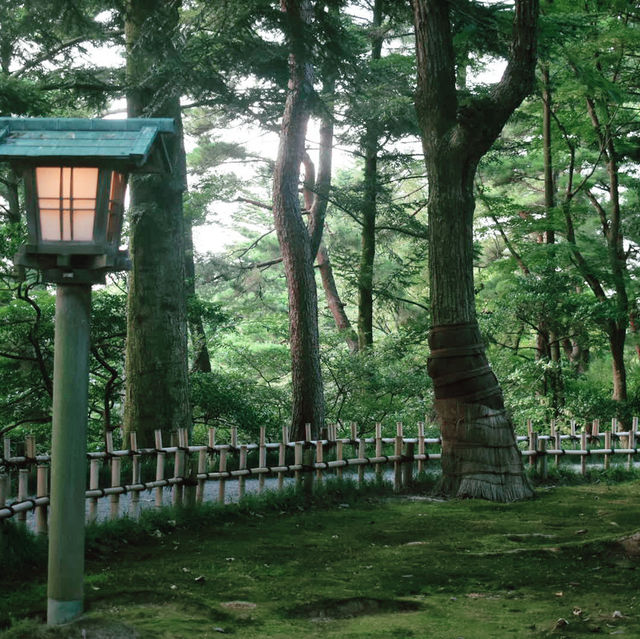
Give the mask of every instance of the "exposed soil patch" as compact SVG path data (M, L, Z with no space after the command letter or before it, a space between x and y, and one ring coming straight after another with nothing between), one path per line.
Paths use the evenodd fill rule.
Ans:
M305 605L292 610L291 616L299 616L314 619L343 619L380 613L417 611L421 608L420 604L411 601L365 598L358 597L338 600L324 600Z

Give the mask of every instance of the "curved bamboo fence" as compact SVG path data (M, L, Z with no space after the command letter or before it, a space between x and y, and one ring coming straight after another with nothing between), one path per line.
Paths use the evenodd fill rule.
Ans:
M265 490L266 478L274 478L274 489L282 489L286 482L320 481L329 476L344 478L347 472L359 483L366 481L365 470L373 471L378 479L387 471L392 470L394 489L399 491L410 484L415 474L427 470L427 464L441 460L441 441L439 437L425 437L425 423L419 423L414 436L406 436L402 424L397 423L395 437L382 437L382 425L377 423L373 437L360 437L356 424L350 425L349 437L338 437L337 426L330 426L322 440L311 440L309 427L305 441L288 442L285 429L281 442L267 442L264 427L257 443L238 443L237 429L231 429L229 443L216 442L216 428L209 429L206 444L189 444L186 429L175 433L169 446L164 446L161 431L156 432L154 448L138 448L135 433L131 435L128 448L114 449L113 432L107 433L104 450L88 453L87 521L98 519L98 503L103 500L109 501L108 516L113 519L125 515L137 517L140 510L140 494L149 492L153 506L195 504L211 498L207 483L217 482L217 493L212 497L220 503L225 503L230 482L236 482L235 496L242 497L245 493L247 479L257 478L257 492ZM634 418L630 430L620 431L615 419L607 432L601 432L598 419L579 429L574 421L561 427L552 421L547 435L536 432L530 422L527 426L528 435L516 437L522 454L543 475L547 474L549 461L559 466L562 458L579 457L581 473L586 473L588 459L601 459L604 469L609 468L613 456L626 456L626 464L630 469L637 454L638 418ZM50 454L37 454L34 436L27 436L23 442L16 442L5 436L0 461L0 521L10 518L26 523L28 512L36 511L31 524L37 533L46 533L49 503L48 484ZM120 497L128 494L128 508L125 514ZM21 454L11 453L19 445Z

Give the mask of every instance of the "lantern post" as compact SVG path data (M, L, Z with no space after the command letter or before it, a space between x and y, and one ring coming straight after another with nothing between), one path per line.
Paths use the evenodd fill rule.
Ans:
M170 170L162 135L174 133L174 121L169 119L94 120L71 118L0 118L0 160L9 161L24 180L28 241L14 259L20 277L24 278L27 267L40 270L44 282L56 284L56 303L53 390L47 622L50 626L67 622L82 614L85 538L86 440L88 409L91 291L92 284L105 283L106 273L129 269L128 252L120 248L126 184L129 171L157 172Z

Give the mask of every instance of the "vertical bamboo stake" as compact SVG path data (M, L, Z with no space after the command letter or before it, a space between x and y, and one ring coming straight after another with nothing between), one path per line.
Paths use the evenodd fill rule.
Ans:
M551 419L550 424L550 436L551 438L555 438L556 428L556 421L555 419Z
M529 443L529 452L533 454L536 450L537 442L537 434L532 430L528 431ZM529 467L533 467L535 463L535 455L530 453L529 458ZM529 422L530 424L530 419Z
M111 487L119 487L121 484L121 457L112 457L111 462ZM117 519L119 515L120 494L110 494L110 518L113 520Z
M343 442L340 438L336 442L336 460L341 461L344 459ZM336 476L340 481L343 477L343 467L339 465L336 469Z
M310 467L314 464L314 457L311 448L312 443L311 438L311 423L305 423L305 438L303 456L303 462L305 466ZM304 473L303 482L304 489L306 493L311 493L313 486L313 475L307 467L307 471Z
M18 475L18 501L22 501L27 499L28 495L28 484L29 470L25 468L20 468ZM19 523L24 524L26 523L27 513L26 511L22 511L18 513L17 518Z
M418 455L425 455L425 422L418 422ZM419 459L417 465L417 472L419 475L424 472L425 465L423 460Z
M403 449L403 431L402 422L397 422L397 430L395 439L394 454L396 456L401 456ZM401 475L401 461L394 461L394 491L398 493L401 489L402 478Z
M312 440L311 435L311 424L306 422L305 427L305 442L306 444L310 444Z
M224 474L227 470L227 448L222 448L219 453L219 472ZM219 487L218 502L224 505L225 501L225 492L226 480L224 477L220 477L219 482Z
M4 507L9 496L9 475L2 473L0 476L0 508Z
M89 490L95 490L99 489L99 481L100 459L91 459L90 462ZM89 499L88 520L91 524L97 520L98 500L97 496Z
M208 453L206 449L201 449L198 453L198 462L197 471L198 475L204 475L207 471L207 463ZM196 502L199 504L203 503L204 497L206 480L203 478L197 478L197 483Z
M406 451L405 456L407 457L407 461L403 464L402 477L402 481L403 487L407 488L413 480L413 463L415 452L415 443L411 442L408 442L405 447Z
M303 443L298 441L299 442L295 442L294 457L294 464L297 466L302 465L303 457ZM296 470L294 475L297 487L299 488L302 483L302 471Z
M240 445L239 460L239 464L238 466L239 470L245 470L247 467L247 444ZM240 500L244 497L245 493L246 480L245 476L241 475L238 478L238 488Z
M286 446L284 442L279 442L278 451L278 465L283 467L286 463ZM284 484L285 472L278 472L278 490L282 491Z
M638 429L638 417L634 416L632 420L632 424L630 428L628 442L628 448L634 450L636 445L636 433ZM633 466L633 461L634 453L629 453L627 459L627 469L631 470Z
M363 460L366 456L366 441L364 437L360 437L358 441L358 459ZM363 485L365 478L365 465L361 464L358 467L358 483L361 487Z
M353 456L356 457L357 455L357 422L350 422L350 438L353 452Z
M261 425L259 436L259 451L258 467L262 468L266 467L266 427ZM258 480L258 492L261 493L263 492L265 484L265 473L260 473Z
M30 460L35 460L36 454L35 437L32 435L25 435L25 457Z
M585 429L581 434L580 440L581 450L584 452L581 456L581 473L583 476L586 475L586 470L587 448L587 434Z
M375 428L375 457L382 457L382 423L376 423ZM382 478L383 474L383 465L379 463L376 466L376 478L379 482Z
M570 433L572 438L576 437L576 424L575 420L571 420L570 423Z
M559 430L556 430L555 437L555 448L558 450L562 449L562 443L561 434ZM560 455L556 453L555 458L555 463L556 469L559 465L560 461Z
M185 451L181 450L184 445L183 429L178 429L177 434L177 448L174 455L174 479L184 479L185 471ZM175 508L183 505L183 483L174 483L172 493L172 504Z
M156 451L156 472L155 481L163 481L165 478L165 473L166 453L163 449L162 434L162 430L155 430L154 434ZM157 486L155 490L155 506L158 508L162 507L163 503L163 486Z
M536 452L537 468L538 472L543 479L547 479L548 473L547 465L546 446L547 440L541 437L538 437L536 433Z
M42 464L37 466L37 484L36 497L46 497L48 494L48 465ZM36 524L35 529L38 535L47 533L47 505L40 505L36 507L35 520Z
M3 438L3 444L4 458L8 460L11 456L11 439L8 435Z
M612 432L605 432L604 448L608 450L611 449L612 441ZM610 467L610 454L605 452L604 457L604 470L608 470Z
M231 429L231 434L230 432L231 440L231 447L235 450L238 446L238 430L237 426L233 426Z
M599 436L600 428L600 424L599 419L593 419L592 424L591 433L592 437L597 437Z
M324 462L324 447L322 439L316 440L316 463L320 464ZM320 468L316 468L316 479L320 484L323 479L323 470Z
M137 432L130 432L130 447L132 454L131 481L132 485L140 483L140 456L137 452L138 448L137 437ZM130 515L132 518L137 520L139 517L139 508L140 492L136 490L133 490L130 497Z

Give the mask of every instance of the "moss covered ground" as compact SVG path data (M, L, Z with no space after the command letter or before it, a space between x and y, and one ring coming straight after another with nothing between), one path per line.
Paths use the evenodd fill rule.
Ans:
M86 582L86 616L71 626L49 630L40 623L46 600L45 572L38 560L0 578L0 619L8 629L0 634L5 639L49 637L209 638L230 635L247 639L314 637L349 639L364 638L494 639L618 635L640 638L640 560L633 553L640 548L618 542L640 530L640 481L622 483L540 487L535 500L508 505L476 501L436 501L416 495L391 496L370 488L365 497L341 486L316 497L310 507L299 497L245 504L235 509L155 514L138 525L128 522L90 529Z

